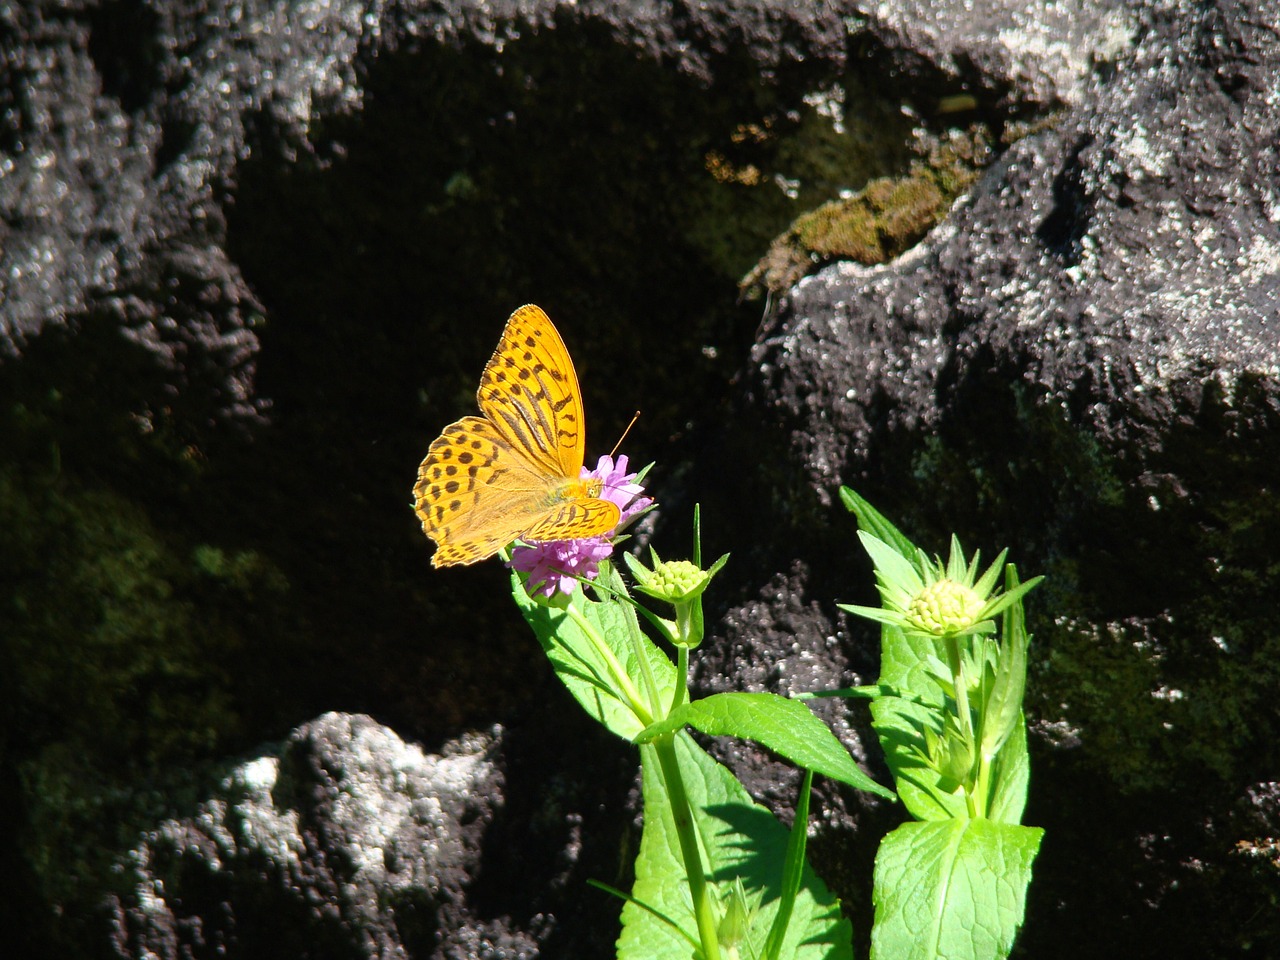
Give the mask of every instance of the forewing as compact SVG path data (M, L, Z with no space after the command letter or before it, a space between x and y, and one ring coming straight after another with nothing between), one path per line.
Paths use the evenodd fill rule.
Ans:
M550 475L565 479L578 479L584 462L585 430L583 406L575 369L562 340L546 314L538 306L526 305L516 310L509 319L496 350L483 371L477 397L481 412L491 421L504 439Z
M607 500L582 497L557 503L544 518L523 532L522 539L533 541L553 541L579 539L608 533L616 526L620 518L620 511L617 505Z
M425 531L439 546L432 560L434 566L471 563L489 557L542 521L548 511L547 502L554 484L523 458L487 420L468 416L448 426L431 445L420 467L414 489L415 509Z

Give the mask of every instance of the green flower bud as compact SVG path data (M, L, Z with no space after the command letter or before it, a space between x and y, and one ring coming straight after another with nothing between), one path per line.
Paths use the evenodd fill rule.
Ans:
M636 580L635 590L671 604L675 607L676 619L674 624L669 624L668 639L678 645L692 648L701 643L704 635L704 626L701 597L714 576L726 563L729 555L723 556L704 572L695 564L686 560L662 561L651 547L653 569L647 569L627 553L623 555Z
M734 882L727 892L723 906L724 912L717 928L717 941L731 959L740 957L740 949L746 942L748 933L757 911L758 904L753 904L747 895L740 877L735 877Z
M925 728L923 759L938 774L938 786L945 793L952 794L962 787L970 787L975 755L972 744L956 727L952 718L948 718L944 732L940 735L929 728Z
M972 785L972 777L975 755L972 743L957 730L950 729L942 740L939 755L936 760L938 772L944 783L960 785L970 789Z
M674 603L686 600L704 590L711 577L690 561L682 560L658 562L652 572L652 579L640 587L646 594Z
M960 633L972 627L981 615L985 601L973 588L950 579L944 578L928 585L911 600L904 612L907 622L913 627L923 632L938 636Z

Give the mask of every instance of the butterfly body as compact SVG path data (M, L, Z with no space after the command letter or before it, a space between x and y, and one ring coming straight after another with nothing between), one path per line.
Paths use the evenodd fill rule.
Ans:
M542 309L529 304L512 313L498 345L483 372L476 397L482 416L467 416L449 425L427 450L414 489L415 509L427 534L438 544L433 566L473 563L490 556L515 539L538 541L576 539L608 533L620 520L618 505L600 498L601 481L581 478L585 448L583 404L573 364L558 333Z

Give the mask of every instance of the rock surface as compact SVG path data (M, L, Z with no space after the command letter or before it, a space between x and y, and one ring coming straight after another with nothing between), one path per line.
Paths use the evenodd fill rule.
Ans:
M1050 577L1032 601L1032 798L1026 821L1048 828L1022 945L1026 956L1222 956L1280 951L1274 907L1277 737L1274 543L1280 535L1279 41L1267 3L649 3L46 2L0 12L0 400L3 557L63 557L42 572L5 567L3 705L6 931L14 955L298 956L593 957L610 953L617 907L584 892L590 876L625 886L635 832L634 757L575 717L502 594L500 569L429 578L426 547L404 503L426 441L470 404L475 376L507 311L529 299L548 306L578 359L597 443L644 402L633 444L658 452L663 556L685 545L689 502L701 501L709 556L731 549L718 621L696 667L699 689L804 690L873 680L875 634L838 613L835 601L868 601L871 581L834 493L850 482L915 538L940 549L948 532ZM917 126L937 134L969 122L1030 125L921 244L879 267L828 266L771 304L752 346L753 308L732 309L738 279L803 207L906 171ZM871 856L894 810L823 785L814 865L844 900L866 948ZM794 795L795 774L742 743L716 746L756 796L783 811ZM185 804L163 785L174 768L200 770L294 726L290 739ZM876 773L864 710L829 700L823 716ZM112 556L84 578L66 575L86 543ZM124 874L95 873L106 852L124 859Z
M160 823L128 857L131 893L114 899L114 952L121 957L247 952L251 955L404 957L421 955L468 956L481 941L502 956L528 955L533 945L527 938L491 930L483 918L468 915L467 888L479 867L481 842L501 790L501 775L492 762L499 736L469 734L441 755L427 755L369 717L328 713L294 731L280 749L238 765L193 815Z
M1059 123L1014 144L935 233L899 260L877 268L840 264L804 281L785 299L753 350L743 418L769 417L772 452L754 425L749 440L755 459L777 458L799 473L762 522L795 530L793 550L768 550L767 570L835 553L852 526L832 504L839 484L847 482L940 549L953 528L967 545L1013 546L1013 560L1050 578L1031 605L1038 652L1029 704L1033 734L1033 798L1026 822L1048 826L1023 946L1030 956L1054 955L1051 917L1093 916L1072 947L1100 955L1224 953L1276 943L1277 928L1260 914L1258 837L1276 828L1243 827L1242 816L1266 818L1276 759L1267 714L1277 649L1264 610L1277 585L1268 543L1280 532L1280 217L1275 98L1280 80L1280 46L1261 5L1224 4L1197 11L1170 7L1149 11L1136 51ZM707 668L709 674L739 675L777 652L768 632ZM843 565L804 577L803 595L851 599ZM828 606L798 633L842 637L850 626ZM755 602L725 617L748 637L763 617ZM865 651L850 658L864 683L875 675ZM1089 860L1102 867L1085 883L1065 879ZM1093 925L1126 901L1126 921ZM833 527L815 543L811 531L825 520Z

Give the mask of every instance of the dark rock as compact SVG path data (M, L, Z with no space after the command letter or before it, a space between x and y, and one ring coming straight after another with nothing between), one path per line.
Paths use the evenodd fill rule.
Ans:
M852 599L871 584L837 559L822 568L809 558L855 551L851 523L833 503L839 483L851 483L929 549L941 551L951 529L970 547L1008 547L1024 572L1050 577L1030 602L1036 657L1028 707L1034 734L1032 798L1026 821L1048 827L1023 945L1030 956L1056 956L1055 925L1070 916L1091 916L1070 949L1100 955L1151 953L1223 955L1276 943L1280 930L1258 908L1274 870L1253 875L1229 857L1220 828L1278 767L1270 698L1276 680L1274 631L1264 625L1278 584L1271 546L1280 534L1280 233L1277 229L1279 119L1272 102L1280 69L1280 46L1262 5L1231 4L1149 11L1135 55L1058 124L1014 144L942 225L916 249L882 268L840 264L800 283L768 323L755 350L744 409L754 458L783 463L791 476L775 476L760 526L788 531L786 537L739 545L771 571L804 556L815 572L796 587L807 596ZM848 626L829 606L800 632L843 636ZM1263 849L1277 824L1246 829L1251 850ZM737 675L758 658L739 654L719 669ZM761 416L770 422L774 452L762 454ZM761 616L745 607L729 612L727 623ZM857 629L858 649L874 640Z
M1050 575L1031 601L1038 659L1028 704L1035 754L1029 822L1048 827L1024 940L1028 955L1222 955L1273 948L1276 731L1277 349L1277 40L1266 4L888 3L867 7L760 0L730 3L46 3L0 12L0 438L25 491L46 490L64 524L132 498L110 538L55 537L50 552L103 541L126 562L137 525L167 558L256 556L222 600L238 654L208 669L244 671L241 683L189 676L118 628L111 602L61 610L58 580L15 569L1 637L83 633L103 644L67 652L100 686L78 701L32 685L20 647L3 649L5 842L0 843L12 952L36 956L237 951L244 956L603 956L616 933L616 905L584 895L587 876L625 884L635 804L632 754L576 718L511 609L499 568L433 576L406 500L427 441L470 405L475 376L509 310L530 298L547 305L578 359L597 440L645 404L633 444L659 454L660 540L686 544L688 502L702 501L707 554L734 553L717 586L721 614L697 666L700 688L797 690L873 679L875 636L835 610L872 589L834 489L851 482L922 544L939 550L951 529L988 553L1007 544L1024 572ZM770 313L746 364L754 316L732 306L736 282L801 210L910 169L912 129L969 125L1031 125L922 243L876 268L837 264L802 282ZM894 811L825 785L813 859L867 936L870 855ZM336 707L190 810L97 821L103 798L137 793ZM131 589L194 623L221 589L165 560L139 573ZM757 750L718 746L756 794L785 814L796 776ZM70 834L86 848L134 850L128 881L85 873L54 838ZM874 772L877 754L861 710L830 701L823 714ZM353 713L375 710L407 738L464 745L434 758ZM7 533L43 550L48 511L30 510ZM140 704L114 735L101 702ZM114 935L90 909L113 890ZM207 704L187 728L166 706ZM844 140L809 123L836 114ZM492 744L460 731L504 728Z

